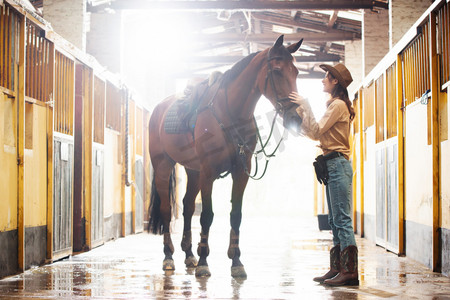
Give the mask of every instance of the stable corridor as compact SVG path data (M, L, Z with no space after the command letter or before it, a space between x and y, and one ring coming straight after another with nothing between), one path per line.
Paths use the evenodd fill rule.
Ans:
M176 248L174 257L176 270L167 274L162 271L162 237L143 233L118 239L87 252L44 266L31 268L24 273L0 280L0 299L450 299L450 278L432 272L424 266L408 258L395 255L365 239L357 238L359 253L360 286L331 288L313 282L312 278L326 271L329 262L328 253L331 244L331 232L319 231L316 218L285 217L243 217L240 242L243 260L248 276L247 280L235 280L230 275L231 262L226 255L229 233L228 218L219 215L213 222L210 235L210 254L208 261L212 275L210 278L196 278L193 270L184 268L184 254L179 246L182 238L182 218L174 222L172 239ZM193 239L194 251L199 240L199 217L195 216L193 222Z

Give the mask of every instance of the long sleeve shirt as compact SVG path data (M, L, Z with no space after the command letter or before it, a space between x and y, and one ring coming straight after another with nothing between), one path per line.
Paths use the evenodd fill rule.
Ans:
M350 132L350 114L344 101L334 98L327 101L327 108L325 113L321 119L317 122L315 119L308 101L304 100L299 106L296 111L302 119L301 129L303 134L314 140L320 141L320 147L325 155L335 151L343 154L349 160L350 152L349 136Z

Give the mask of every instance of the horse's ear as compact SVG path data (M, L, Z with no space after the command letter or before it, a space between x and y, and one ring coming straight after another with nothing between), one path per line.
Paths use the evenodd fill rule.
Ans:
M287 47L287 50L291 53L295 53L300 47L303 41L303 39L301 39L298 43L294 44L291 44L291 45Z
M285 35L280 35L277 40L273 46L273 48L277 48L283 46L284 36Z

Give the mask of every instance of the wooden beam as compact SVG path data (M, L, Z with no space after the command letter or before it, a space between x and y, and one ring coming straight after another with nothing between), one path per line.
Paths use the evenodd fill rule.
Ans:
M338 15L338 11L337 12L336 9L330 17L329 21L327 25L328 28L332 28L334 25L337 19Z
M54 213L53 208L53 189L54 183L53 176L53 172L54 164L53 166L54 141L53 137L54 127L54 101L55 97L53 93L55 89L55 75L54 77L55 69L55 48L53 43L50 43L49 54L49 61L50 65L49 70L50 74L49 77L51 82L50 85L50 93L52 96L52 98L47 100L52 101L47 104L47 239L46 258L51 261L53 258L53 237L54 233L53 230L54 226L53 221L53 217Z
M405 191L404 180L405 176L404 169L404 121L403 98L403 84L402 80L403 78L402 61L402 57L398 53L396 61L396 82L397 92L396 96L397 104L397 134L398 154L397 159L398 167L397 165L398 195L398 255L404 255L405 253L404 232L405 208Z
M439 116L439 97L440 89L439 78L438 57L436 43L436 12L432 11L429 16L429 41L430 55L429 53L430 69L431 107L432 129L431 131L432 135L431 139L432 157L432 215L432 268L434 272L440 272L440 255L441 251L440 244L440 220L439 216L440 212L440 151Z
M154 1L138 0L118 0L108 3L96 6L88 2L88 12L97 12L105 9L122 10L204 10L214 11L221 10L245 10L252 11L275 10L328 10L361 9L388 8L388 3L384 1L377 1L367 0L357 1L351 0L329 1L284 1L262 0L244 0L230 1L226 0L208 1L209 0L201 1L164 1L158 0Z
M361 88L358 92L358 108L359 116L358 120L359 124L358 123L359 129L359 154L358 158L359 162L359 167L358 171L359 175L360 200L360 233L361 237L364 237L364 145L365 131L363 131L363 93Z
M326 33L335 33L335 34L348 32L346 31L337 29L333 29L328 26L311 24L304 22L300 20L287 19L279 16L269 16L258 12L251 15L255 19L280 25L287 26L291 26L303 29L309 30Z
M19 271L23 272L26 266L25 255L25 203L24 172L25 156L24 158L25 146L25 79L26 65L25 67L26 48L25 44L26 40L26 17L20 17L19 40L19 55L18 76L18 80L16 80L16 105L15 105L17 113L17 163L18 168L17 197L18 211L17 209L18 235L18 267Z
M190 36L191 39L200 42L205 42L209 43L218 42L256 42L273 44L281 34L274 33L256 34L244 35L246 34L224 33L217 34L195 34ZM300 32L302 33L288 34L284 35L284 43L293 42L297 42L303 38L305 42L321 42L344 41L351 41L359 39L356 33L349 32L335 33L322 33Z
M233 64L244 58L246 56L191 56L181 60L185 63L206 63L227 64ZM340 61L341 57L337 55L328 55L322 54L324 55L304 56L295 56L296 62L336 62Z

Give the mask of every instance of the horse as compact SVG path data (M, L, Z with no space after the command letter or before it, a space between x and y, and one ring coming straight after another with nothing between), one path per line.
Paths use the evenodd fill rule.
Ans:
M210 250L208 243L209 231L214 216L211 197L214 181L224 174L231 173L232 179L230 226L230 239L227 254L232 261L231 274L233 278L247 278L244 266L240 260L239 236L242 213L243 194L250 175L251 159L257 144L257 126L253 115L257 103L263 94L283 117L293 108L288 96L293 91L297 91L296 81L298 74L292 54L299 49L303 39L286 47L282 44L285 36L281 35L272 46L262 51L253 53L245 57L223 74L217 82L206 88L199 97L193 130L167 133L163 120L169 115L170 108L177 102L178 96L170 96L155 106L149 121L149 150L154 173L149 214L149 231L155 234L163 234L163 251L165 255L163 262L163 270L168 271L175 269L173 258L174 248L170 233L171 211L171 196L173 199L173 171L176 163L184 166L187 177L187 186L183 201L184 226L181 247L186 255L185 264L187 268L195 268L195 277L211 276L207 261ZM195 199L200 190L202 205L200 220L201 226L200 241L197 248L198 262L192 251L191 221L195 208Z

